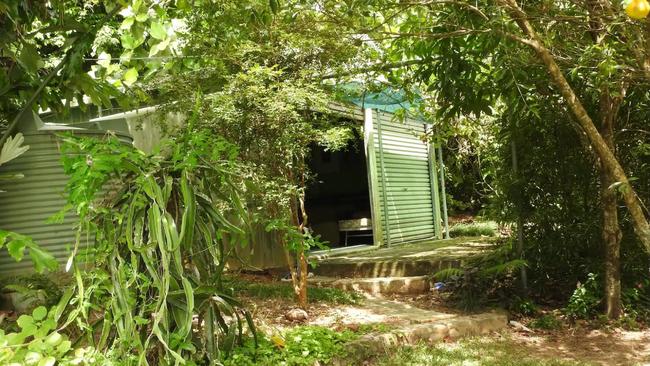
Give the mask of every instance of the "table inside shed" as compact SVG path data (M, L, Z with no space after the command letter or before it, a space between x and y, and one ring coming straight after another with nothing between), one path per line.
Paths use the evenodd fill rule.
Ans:
M373 238L372 225L372 220L368 218L360 218L362 219L340 220L338 221L339 231L344 234L344 246L348 246L348 239L352 237L369 237L371 243Z

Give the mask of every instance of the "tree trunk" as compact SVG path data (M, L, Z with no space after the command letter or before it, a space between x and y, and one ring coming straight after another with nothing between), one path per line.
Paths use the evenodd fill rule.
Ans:
M298 261L297 265L292 272L292 282L298 306L304 310L307 308L307 274L308 266L307 259L305 254L304 245L298 245L295 251L294 256L288 255L287 258L291 257L292 262L296 257ZM291 211L292 223L302 235L305 225L306 218L303 212L304 203L304 198L293 197L291 201ZM303 219L301 223L300 216L303 215ZM300 208L297 206L300 200Z
M605 280L606 314L609 319L617 319L620 317L622 308L621 304L620 261L620 244L622 236L618 221L616 192L610 188L613 181L607 172L603 169L600 174L601 184L601 199L603 220L602 232L603 240L605 247Z
M611 175L608 170L601 166L600 170L602 217L602 236L605 249L605 286L606 314L609 319L618 319L622 313L620 273L620 244L622 236L618 220L617 195L615 189L610 187L617 181ZM601 95L601 134L609 149L615 153L614 132L614 123L618 114L618 108L622 97L612 98L608 92L604 91Z
M559 68L552 54L541 40L528 20L526 14L519 6L515 0L501 0L508 10L514 21L529 39L520 39L520 41L532 47L536 52L545 65L552 80L556 85L574 116L589 140L591 145L601 162L602 167L613 181L620 183L622 196L632 218L635 232L646 251L650 254L650 225L646 217L640 200L629 181L622 167L605 141L598 131L586 110Z

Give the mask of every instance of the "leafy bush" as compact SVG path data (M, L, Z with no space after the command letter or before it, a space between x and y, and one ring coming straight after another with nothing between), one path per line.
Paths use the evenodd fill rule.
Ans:
M530 322L530 327L538 329L549 330L554 330L562 328L562 321L553 314L549 313L550 314L545 314L537 318Z
M451 237L472 236L496 236L498 228L497 222L492 221L488 221L484 222L459 223L452 226L449 232Z
M122 144L116 139L101 140L71 137L65 138L63 164L70 179L66 189L70 206L75 208L80 217L79 231L95 232L95 246L91 256L84 258L77 242L66 267L75 269L77 292L68 323L74 319L89 336L98 338L97 347L101 351L113 348L118 355L136 355L138 364L165 364L184 363L188 360L215 362L231 349L242 336L247 327L254 334L255 329L250 315L240 302L224 291L221 277L229 254L234 246L245 244L246 211L240 199L234 157L237 151L233 146L207 132L189 130L166 145L170 157L148 156ZM115 194L100 205L95 201L96 193L110 185ZM76 265L81 260L92 260L93 270L84 272Z
M49 312L44 306L39 306L33 310L31 315L22 314L17 320L18 332L7 333L0 328L0 364L13 366L26 365L51 366L56 364L64 366L71 365L108 365L107 360L99 353L91 347L74 349L72 343L67 336L56 331L57 321L62 314L61 307L54 306Z
M622 299L626 314L628 319L636 319L646 321L650 321L650 279L646 278L637 282L635 286L626 288L622 291Z
M515 273L528 264L522 259L513 259L511 243L507 243L493 250L487 254L480 255L470 259L460 268L451 268L439 271L433 275L435 281L443 281L442 292L449 294L450 299L466 310L472 310L493 301L506 302L513 300Z
M510 308L510 310L517 314L520 314L524 316L532 316L538 313L539 310L536 304L532 300L528 299L523 299L518 296L515 296L515 300Z
M29 312L39 305L50 307L56 305L61 297L62 292L58 285L53 282L48 276L41 274L34 274L30 275L25 275L3 278L0 282L0 289L3 292L13 292L21 295L20 304L13 303L12 306L18 312Z
M591 318L595 315L602 300L602 290L598 281L598 277L596 274L590 273L585 283L584 284L578 283L564 310L567 315L568 316L573 319L586 319Z
M330 362L334 356L344 357L344 344L355 339L357 335L350 331L336 331L317 326L305 326L292 329L282 336L277 335L259 340L259 347L255 348L253 340L246 341L243 346L235 349L231 356L224 361L224 366L263 366L267 365L308 366Z

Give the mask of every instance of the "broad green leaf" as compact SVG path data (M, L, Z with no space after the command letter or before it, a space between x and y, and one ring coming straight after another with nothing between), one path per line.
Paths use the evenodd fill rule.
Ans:
M0 230L0 247L1 249L4 245L8 236L10 235L10 232L5 230Z
M18 133L14 136L8 138L0 151L0 165L10 161L16 158L24 153L29 150L29 145L23 145L24 139L22 133Z
M64 340L58 345L57 350L60 354L64 354L68 352L71 348L72 344L70 340Z
M137 81L138 77L138 73L137 69L133 68L131 68L127 70L123 76L123 83L128 86L132 85Z
M25 354L24 361L25 359L25 365L37 365L42 358L42 355L39 353L34 351L30 351Z
M135 19L133 16L129 16L124 19L120 26L120 29L125 30L130 30L133 25L135 21Z
M23 259L24 255L24 251L27 244L25 240L23 239L13 239L8 242L7 247L9 253L16 261L20 261Z
M27 315L23 314L24 315L19 316L17 320L16 321L17 325L22 329L23 329L31 325L33 325L34 320L32 316Z
M150 30L150 35L154 38L161 40L165 39L167 37L167 33L164 27L161 23L157 22L152 22L151 25L149 32Z
M47 315L47 309L43 306L39 306L33 310L32 315L33 319L39 321L44 319Z
M111 55L105 52L103 52L98 56L98 60L97 63L101 66L105 68L107 68L110 66L111 62Z
M144 12L138 13L136 16L136 20L139 22L144 22L149 19L149 16L147 12L145 10Z
M149 57L151 57L166 49L169 45L170 41L169 39L166 39L152 46L149 53Z
M45 342L47 344L52 347L54 347L60 344L63 340L63 336L59 333L55 331L46 337Z
M42 63L41 58L36 48L32 45L28 44L24 44L19 56L19 62L23 68L30 73L34 73L38 71L39 68Z
M54 356L49 356L45 358L44 358L39 361L38 366L53 366L56 364L56 360Z
M29 247L29 254L32 261L34 265L36 272L41 273L46 269L53 271L58 268L58 263L56 259L50 254L42 250L35 245Z
M128 50L132 50L140 46L144 41L144 39L140 37L136 38L131 34L123 34L120 39L121 39L121 43L124 48Z

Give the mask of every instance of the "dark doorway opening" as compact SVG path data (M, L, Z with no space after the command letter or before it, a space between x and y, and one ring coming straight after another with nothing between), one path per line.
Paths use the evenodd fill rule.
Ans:
M363 138L357 135L344 150L332 152L318 146L314 146L309 161L310 170L315 176L308 188L306 194L306 208L314 235L320 235L322 241L327 241L330 248L338 248L359 245L373 245L370 198L367 169Z

